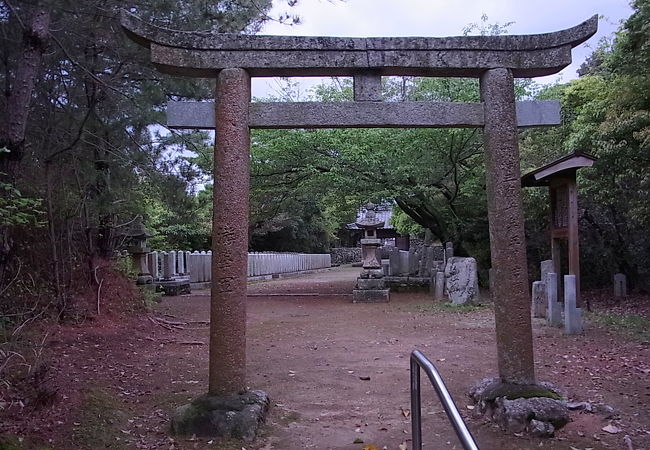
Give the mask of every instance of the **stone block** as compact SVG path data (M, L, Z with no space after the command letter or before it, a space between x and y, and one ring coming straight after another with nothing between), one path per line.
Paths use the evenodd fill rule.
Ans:
M447 261L451 258L454 257L454 250L453 243L451 242L447 242L445 245L445 261Z
M581 308L577 308L576 303L576 275L564 275L564 308L565 334L578 334L583 332L582 312Z
M552 272L546 275L546 282L547 308L546 312L547 324L551 326L562 326L562 318L561 305L557 299L558 290L557 285L557 274Z
M545 397L519 398L513 400L509 400L503 396L496 399L495 418L507 432L514 433L518 433L527 430L532 431L535 427L533 423L532 427L530 423L533 420L550 424L553 426L553 430L561 428L568 423L570 419L568 408L561 401Z
M377 290L375 289L383 290L385 287L385 282L383 278L357 278L357 288L361 290Z
M186 294L190 294L191 290L189 276L187 279L173 280L167 280L159 281L155 283L158 289L162 290L166 296L176 296Z
M390 249L389 256L389 276L398 276L400 273L400 250L394 247Z
M419 268L419 255L414 249L410 249L408 253L408 268L407 275L410 276L417 275Z
M436 261L444 261L445 257L445 248L441 245L437 245L433 246L433 260Z
M175 253L171 252L163 252L162 257L163 261L162 266L162 278L167 279L171 279L175 274Z
M436 272L444 272L445 266L445 265L444 261L433 261L431 268L431 275L434 276Z
M149 272L152 275L153 279L157 279L160 277L159 266L159 254L156 250L147 255L147 259Z
M354 101L382 101L382 90L381 75L379 71L378 73L364 73L354 76L353 81Z
M361 273L359 278L363 279L372 278L383 278L384 275L382 270L380 269L363 269Z
M387 259L381 259L382 271L384 275L384 276L388 276L390 272L390 267L389 260Z
M370 290L354 289L353 292L353 303L374 303L389 302L390 298L390 293L389 289L377 290Z
M614 275L614 297L627 297L627 284L626 275L622 273L618 273Z
M545 260L540 262L540 280L544 282L546 278L546 274L550 273L555 272L554 264L552 260Z
M445 273L441 271L437 271L435 274L434 300L441 301L444 299L445 287Z
M253 440L266 418L270 403L268 396L264 391L252 390L244 393L221 397L206 395L197 398L189 404L178 407L172 414L171 424L172 432L177 435L207 437L221 437L242 439L249 442Z
M479 299L477 264L475 258L452 257L448 259L444 274L445 276L445 291L451 302L455 304L473 304L478 303Z
M546 283L541 281L534 281L532 287L532 295L533 317L538 318L546 318L546 313L547 305L548 301L546 291Z

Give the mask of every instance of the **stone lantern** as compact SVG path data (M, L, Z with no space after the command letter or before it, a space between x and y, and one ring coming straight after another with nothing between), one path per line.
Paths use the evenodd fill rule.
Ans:
M137 218L123 234L127 241L128 246L127 249L132 259L133 265L138 274L136 282L137 285L150 284L153 282L153 278L149 271L147 263L147 254L151 251L147 246L147 238L153 236L144 226L141 218Z
M357 281L356 289L353 290L353 303L364 303L385 302L389 301L389 289L385 288L384 276L381 264L380 248L381 240L377 238L377 228L384 227L384 221L377 217L374 204L368 203L365 208L366 213L362 220L355 224L364 231L364 236L361 240L362 258L362 263L363 269Z

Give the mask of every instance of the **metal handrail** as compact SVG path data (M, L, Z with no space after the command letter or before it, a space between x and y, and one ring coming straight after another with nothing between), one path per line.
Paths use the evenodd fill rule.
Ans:
M413 450L422 450L421 411L420 380L420 367L427 374L450 421L461 443L466 450L480 450L459 412L440 374L431 361L424 356L419 350L413 350L410 360L411 400L412 438Z

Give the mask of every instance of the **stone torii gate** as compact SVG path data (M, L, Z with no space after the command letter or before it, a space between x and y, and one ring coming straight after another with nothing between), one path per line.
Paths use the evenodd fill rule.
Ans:
M557 105L539 102L515 104L513 78L518 77L537 77L556 73L571 63L571 50L597 31L597 15L571 29L537 35L473 36L441 38L359 38L260 36L173 31L150 25L125 12L120 20L128 36L136 42L149 48L152 62L160 71L181 76L216 78L215 104L171 104L169 110L169 121L175 128L216 128L214 181L213 268L211 311L209 384L208 397L227 397L246 389L246 285L250 139L249 128L429 127L482 127L487 174L488 212L491 254L495 291L495 312L499 377L504 384L526 385L535 383L535 379L517 134L517 126L548 125L557 123ZM354 76L354 102L326 103L250 103L250 77ZM381 102L381 76L479 77L481 102L471 103L437 102ZM177 430L205 435L199 426Z

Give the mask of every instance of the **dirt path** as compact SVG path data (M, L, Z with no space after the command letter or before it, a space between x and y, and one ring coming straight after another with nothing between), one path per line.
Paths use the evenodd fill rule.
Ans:
M425 294L392 293L390 304L352 304L350 293L359 269L339 268L306 276L250 283L248 306L248 370L250 387L267 390L272 400L272 409L263 436L246 449L361 449L367 444L396 450L403 443L410 449L409 353L420 348L438 367L482 449L544 449L628 448L623 437L628 434L635 449L650 448L649 419L650 367L648 345L618 337L592 326L584 336L571 337L537 323L534 329L538 378L565 387L570 398L606 403L618 410L618 419L606 420L596 415L574 413L572 423L550 440L503 435L494 425L472 415L466 393L470 385L481 378L497 374L493 313L490 307L460 312L432 302ZM138 318L121 327L73 335L63 328L54 340L54 349L66 355L58 372L59 382L75 380L65 391L69 403L82 405L70 411L60 404L46 415L31 418L41 422L35 435L53 439L53 448L200 448L242 449L241 444L202 439L175 439L168 436L168 411L206 391L209 292L195 292L189 296L165 298L153 314L171 323L163 327ZM425 449L461 448L430 386L423 389L423 408ZM98 435L91 417L98 412L88 408L89 392L114 411L112 421L98 421L102 432ZM600 429L611 422L623 431L610 435Z
M409 354L415 348L422 350L439 368L460 408L470 416L466 394L469 386L479 378L496 375L496 354L493 314L489 308L468 312L458 312L438 307L424 294L393 294L390 304L351 304L349 296L359 269L347 268L299 277L251 284L248 308L248 353L250 386L268 391L274 405L266 432L258 447L285 449L317 448L360 449L355 440L395 450L401 443L410 443L409 400ZM602 362L611 369L619 360L615 354L634 359L638 352L648 348L632 343L620 343L605 335L592 332L580 337L567 337L555 330L538 326L536 340L539 379L553 381L566 387L570 396L582 391L591 400L609 403L631 415L648 413L648 379L630 365L629 370L610 378L597 373ZM482 448L519 449L540 447L569 449L569 442L577 448L623 445L620 436L604 436L600 429L608 423L592 415L580 417L553 441L529 440L512 436L504 438L491 424L470 418L470 425ZM431 388L424 389L425 448L460 448ZM166 300L159 311L192 320L206 320L209 298L198 294L191 297ZM188 352L187 357L195 358L198 366L207 364L206 352ZM296 296L300 294L321 293L325 296ZM196 386L192 393L200 394L202 386ZM587 366L593 362L597 363L591 373ZM637 434L633 428L625 433ZM594 441L595 433L602 441Z

